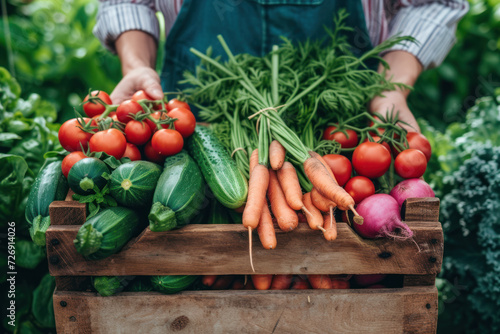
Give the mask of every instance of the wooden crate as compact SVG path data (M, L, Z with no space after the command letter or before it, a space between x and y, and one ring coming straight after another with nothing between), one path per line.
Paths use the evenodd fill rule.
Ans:
M73 242L80 225L85 221L85 207L79 203L69 201L53 202L50 208L52 225L47 232L47 252L50 274L56 277L56 290L53 294L57 333L160 333L180 331L184 333L399 333L435 333L437 325L437 291L434 284L441 267L443 252L443 237L441 225L438 221L439 200L434 198L407 200L402 211L405 221L414 232L414 241L382 240L363 240L345 223L338 223L338 239L330 243L322 239L321 232L310 230L305 223L290 234L277 230L278 249L269 251L262 248L256 233L253 246L256 274L397 274L402 276L402 287L386 289L251 291L186 291L171 296L153 292L125 292L109 297L102 297L93 292L82 291L90 276L121 275L153 275L252 274L249 263L247 231L240 225L190 225L178 230L166 232L152 232L147 228L136 238L130 241L119 253L102 260L88 262L76 251Z

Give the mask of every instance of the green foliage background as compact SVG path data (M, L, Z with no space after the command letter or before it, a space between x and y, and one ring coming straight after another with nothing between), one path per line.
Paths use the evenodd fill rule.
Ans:
M467 206L471 199L460 193L460 189L466 193L471 184L466 182L463 175L475 172L472 163L487 164L496 172L499 152L490 150L483 145L498 146L498 140L493 135L498 132L498 127L482 132L472 121L483 114L472 110L468 119L466 112L480 96L491 96L500 84L500 0L470 0L471 10L460 23L457 32L457 43L443 64L438 68L423 73L409 99L410 108L421 119L424 131L431 141L435 155L429 165L427 176L443 201L443 220L446 240L443 272L438 282L440 293L440 332L466 333L481 319L485 331L498 327L495 316L500 308L498 302L498 280L491 276L498 268L500 260L494 239L486 239L478 230L498 231L498 211L494 215L497 225L486 219L499 204L494 202L474 216L466 216ZM17 262L19 267L17 293L19 325L16 333L54 333L49 301L44 293L53 287L53 281L47 274L47 265L43 249L36 248L29 239L22 214L26 192L42 162L40 156L46 151L54 148L54 139L58 124L73 116L73 108L77 107L90 88L111 92L120 78L120 65L117 57L106 51L92 34L98 4L96 0L0 0L5 7L1 12L10 32L10 46L5 24L0 24L0 66L7 68L17 80L23 92L15 93L10 102L5 102L5 87L0 84L1 107L0 112L0 153L12 154L18 158L0 156L5 166L15 166L25 170L26 175L16 175L24 181L9 185L20 195L15 198L2 198L1 209L9 201L15 200L18 209L9 217L17 216L18 229ZM0 245L0 284L5 292L5 245L2 241ZM488 178L479 172L473 175L483 183L484 189L492 189L498 184L485 182ZM477 226L467 229L454 227L456 220L466 222L477 221ZM459 145L464 141L476 142L479 155ZM499 112L496 101L490 100L479 109ZM464 243L471 245L466 258L458 251ZM5 80L5 72L0 72L0 81ZM6 219L8 212L2 218L2 230ZM9 170L0 168L0 172L9 174ZM11 329L2 321L6 331ZM465 163L471 157L476 160Z

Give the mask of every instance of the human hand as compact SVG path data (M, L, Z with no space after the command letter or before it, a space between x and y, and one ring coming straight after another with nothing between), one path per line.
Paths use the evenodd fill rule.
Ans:
M377 96L370 101L369 106L369 111L378 113L384 116L388 115L393 109L395 113L399 112L398 116L399 120L406 123L406 124L399 123L400 126L408 131L420 133L420 129L418 124L407 104L406 96L402 91L397 90L395 91L389 91L381 93L384 96Z
M145 66L141 67L138 67L128 72L117 85L110 96L113 104L119 104L124 101L131 98L134 93L142 89L152 98L156 100L161 100L163 96L162 88L160 84L160 79L156 71L149 67Z

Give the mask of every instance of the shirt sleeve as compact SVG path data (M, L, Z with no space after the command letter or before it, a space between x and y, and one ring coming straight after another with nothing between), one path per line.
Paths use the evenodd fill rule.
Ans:
M159 39L159 24L156 15L155 0L130 0L126 1L120 0L110 0L106 1L100 0L100 4L95 26L93 30L94 35L99 39L104 46L112 52L116 54L115 43L116 39L125 31L134 30L138 30L143 31L151 35L157 40Z
M469 8L468 2L459 0L427 1L415 1L407 0L405 1L399 1L392 9L393 16L389 23L389 38L395 35L406 36L411 36L415 38L417 43L406 42L393 47L389 50L402 50L411 53L417 57L425 69L431 68L440 65L456 41L455 34L458 21L466 14Z

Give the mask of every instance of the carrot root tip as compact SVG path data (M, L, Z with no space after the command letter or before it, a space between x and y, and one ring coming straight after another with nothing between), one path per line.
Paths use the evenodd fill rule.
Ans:
M253 272L255 272L254 266L253 264L252 247L252 230L250 226L248 227L249 235L249 250L250 264Z

